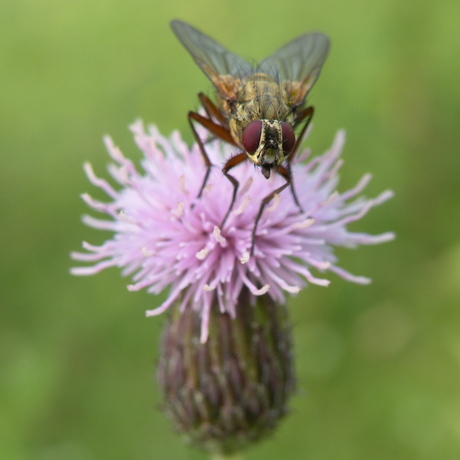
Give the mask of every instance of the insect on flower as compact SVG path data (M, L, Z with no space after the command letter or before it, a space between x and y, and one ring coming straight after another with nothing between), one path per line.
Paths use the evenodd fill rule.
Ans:
M195 128L194 123L200 124L214 136L223 140L242 150L225 163L222 172L233 185L232 201L221 225L223 227L233 207L239 185L237 179L229 173L233 168L248 159L261 169L263 176L268 180L274 171L287 181L262 199L258 215L253 228L251 254L253 251L257 225L265 207L274 196L290 185L295 203L302 213L302 208L295 193L291 172L291 163L300 145L314 111L313 106L306 106L306 98L317 79L328 53L329 39L321 33L309 33L295 39L255 66L227 50L218 43L186 23L175 20L171 22L173 31L201 69L211 81L217 90L216 104L201 92L198 96L203 106L206 116L190 110L188 117L194 136L198 144L207 169L198 197L202 194L208 180L212 165L206 152L205 146ZM296 138L295 131L299 126L300 130Z

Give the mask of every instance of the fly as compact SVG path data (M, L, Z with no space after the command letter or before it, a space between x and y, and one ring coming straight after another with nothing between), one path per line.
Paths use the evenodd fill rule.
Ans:
M328 54L329 38L321 33L309 33L295 39L255 66L228 50L212 39L186 23L174 19L171 23L174 33L212 83L217 91L215 103L202 92L198 96L206 115L190 111L188 117L193 134L198 144L207 169L198 197L201 197L209 177L212 165L206 152L205 145L198 135L194 123L200 124L216 137L240 149L240 153L228 159L222 169L223 174L233 185L232 199L221 225L223 227L233 207L240 182L229 173L233 168L247 160L259 167L264 177L268 180L274 172L285 178L286 182L262 199L252 234L251 256L254 250L254 242L258 223L265 207L274 197L290 185L296 206L302 211L292 183L291 164L314 113L314 107L306 105L306 98L317 79Z

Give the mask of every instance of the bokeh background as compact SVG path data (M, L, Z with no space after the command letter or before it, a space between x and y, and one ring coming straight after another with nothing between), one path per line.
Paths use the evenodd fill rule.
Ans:
M81 225L80 216L88 210L78 196L83 192L96 193L83 174L82 163L89 159L101 175L109 161L100 138L108 132L131 159L140 159L127 127L137 117L157 124L165 134L178 127L191 142L185 112L197 107L196 92L203 90L212 95L211 86L171 33L168 22L175 17L188 21L243 56L259 60L304 31L322 30L331 36L332 51L310 100L317 108L309 143L318 154L329 146L337 129L347 128L341 191L353 185L366 171L375 175L365 194L372 196L389 187L397 196L352 227L355 231L396 231L397 241L380 246L338 251L342 265L354 273L374 278L370 286L353 285L333 276L328 289L312 285L290 304L296 348L299 391L292 401L292 414L283 422L275 436L247 451L246 459L460 459L460 156L459 152L460 92L459 0L419 1L261 1L171 0L167 2L88 0L1 0L0 5L0 234L1 245L0 374L0 458L8 460L203 459L207 456L184 445L158 409L159 397L154 377L158 341L164 318L146 319L143 312L161 301L143 292L128 293L116 268L87 279L69 276L69 251L79 249L82 239L99 244L106 235Z

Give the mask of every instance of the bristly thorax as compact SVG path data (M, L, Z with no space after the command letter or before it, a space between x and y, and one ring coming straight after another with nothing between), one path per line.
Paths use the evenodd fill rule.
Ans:
M243 131L251 121L258 120L285 121L292 124L294 118L291 109L286 92L272 77L264 74L256 73L247 79L238 92L236 102L232 108L229 118L229 124L231 135L238 145L242 147L241 141ZM226 104L220 100L221 104Z

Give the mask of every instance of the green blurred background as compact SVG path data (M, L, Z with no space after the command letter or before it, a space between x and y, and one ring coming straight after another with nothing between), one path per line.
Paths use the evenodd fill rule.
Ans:
M101 197L89 184L82 171L82 162L90 160L100 175L109 161L100 138L108 132L129 157L140 159L126 126L139 117L157 124L165 134L178 127L191 142L185 112L197 107L196 93L201 90L211 93L211 86L179 44L168 27L175 17L188 21L244 57L260 59L305 30L322 30L331 36L332 51L310 100L316 108L313 132L308 142L318 154L329 146L337 129L347 128L341 191L353 185L366 171L375 175L365 194L372 196L389 187L397 196L351 228L371 232L396 231L397 241L380 246L338 251L342 265L354 273L373 277L373 284L365 287L350 284L332 275L329 289L313 286L289 302L294 325L299 391L292 401L292 414L283 422L275 436L247 451L246 459L460 459L460 157L459 153L460 91L460 4L459 0L421 1L250 1L172 0L168 2L88 0L2 0L0 4L0 178L1 214L0 458L10 460L203 459L207 456L182 444L158 408L159 398L154 377L157 345L164 318L146 319L143 312L161 301L143 292L129 293L115 268L88 279L69 276L69 251L79 249L82 239L99 244L107 235L81 225L80 216L88 210L78 196L85 191Z

